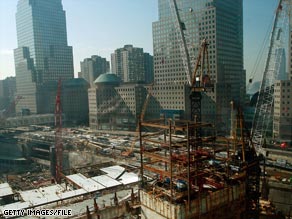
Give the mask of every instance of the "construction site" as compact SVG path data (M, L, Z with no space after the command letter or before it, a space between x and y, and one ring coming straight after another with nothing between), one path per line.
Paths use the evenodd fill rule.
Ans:
M141 123L142 126L159 128L158 134L141 135L142 146L141 151L141 158L142 162L141 167L142 176L147 173L158 174L157 179L153 182L142 178L141 207L142 214L151 215L155 218L242 218L244 214L246 218L256 217L253 215L259 212L259 177L260 173L259 162L254 149L247 147L248 143L242 135L239 142L237 138L229 139L216 137L214 130L207 130L207 133L214 133L213 135L205 136L198 134L209 129L213 129L211 124L196 123L187 121L168 121L167 125L161 122L149 123ZM159 145L159 147L152 146L153 144ZM161 132L166 134L161 136Z
M192 72L183 31L183 23L179 15L175 0L171 4L176 23L186 73L190 76L189 93L190 113L191 119L172 119L163 114L157 119L145 120L145 116L152 93L152 88L159 85L152 84L147 87L148 92L133 131L93 130L87 127L64 127L61 103L61 80L59 80L56 98L54 116L47 116L48 120L36 123L44 123L48 125L21 125L5 121L0 134L1 145L0 168L0 218L47 218L40 214L31 216L26 212L50 209L63 210L62 218L91 218L108 219L112 218L171 219L189 219L193 218L208 219L265 219L272 218L291 219L291 186L292 172L288 169L292 163L287 157L284 167L278 171L273 164L268 165L268 151L265 147L266 113L261 108L271 108L272 103L269 97L273 95L270 85L270 69L275 67L276 63L268 61L274 57L269 57L263 79L263 87L260 94L252 131L246 129L243 111L239 105L231 103L230 135L221 135L213 123L205 122L202 118L202 94L214 92L214 85L209 75L208 46L208 39L202 40ZM278 34L275 29L279 28L278 17L283 16L284 10L277 10L272 34L269 54L276 50L275 43ZM9 210L24 211L23 215L16 213L7 214ZM287 156L282 154L272 159L277 159ZM60 218L60 215L52 215L48 218ZM13 104L17 104L19 96Z
M51 131L46 127L39 126L40 129L20 134L19 139L26 142L31 151L26 157L28 168L21 173L16 171L21 164L2 175L1 182L1 205L0 210L2 217L6 209L73 209L69 218L135 218L272 218L281 218L275 208L270 203L263 207L260 200L262 180L261 176L260 161L247 133L242 129L243 121L242 115L238 113L238 118L235 122L234 136L228 137L218 136L213 125L208 123L202 123L180 120L175 121L163 118L153 121L144 121L139 124L138 140L135 132L96 132L83 128L66 130L66 134L63 138L63 165L58 184L57 177L53 177L55 167L49 147L54 141L54 135L50 135ZM264 212L270 216L264 217Z

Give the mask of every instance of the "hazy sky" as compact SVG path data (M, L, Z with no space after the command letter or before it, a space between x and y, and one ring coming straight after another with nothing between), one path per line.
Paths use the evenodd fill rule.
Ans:
M110 61L110 55L116 48L120 48L127 44L132 44L136 47L142 47L144 51L153 54L152 37L152 22L158 21L158 0L63 0L63 7L66 12L68 44L73 47L75 77L80 69L80 61L95 54L105 57ZM252 70L256 59L264 38L271 25L277 3L277 0L244 0L244 61L248 76ZM4 79L8 76L15 76L13 52L13 49L17 48L15 17L17 0L0 0L0 79ZM262 78L258 76L255 78Z

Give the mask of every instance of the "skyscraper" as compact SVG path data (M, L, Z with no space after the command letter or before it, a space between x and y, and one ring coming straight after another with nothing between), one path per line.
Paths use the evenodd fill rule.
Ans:
M148 84L153 82L154 80L154 71L153 60L153 56L148 53L144 53L144 61L145 77L145 82Z
M282 48L276 50L278 56L280 56L279 60L279 64L280 68L279 73L277 80L274 85L274 103L273 126L273 137L278 140L282 141L289 140L291 145L292 133L292 94L291 96L292 88L292 29L292 17L289 15L289 32L287 52ZM286 53L288 58L287 73L286 71Z
M19 0L17 5L16 20L17 36L18 48L14 50L15 62L17 93L22 95L24 98L19 103L17 107L18 113L21 109L25 108L29 109L32 113L38 113L40 107L40 100L42 97L38 94L44 82L61 79L69 79L74 77L72 47L68 46L67 41L67 37L65 11L63 9L61 0Z
M210 115L217 115L216 121L220 123L224 121L223 117L228 115L231 100L241 103L244 99L245 93L245 71L243 68L243 31L242 0L199 0L195 1L185 0L177 0L180 17L185 27L184 35L186 39L193 69L203 39L207 39L209 55L210 73L211 80L214 81L215 91L203 94L202 105L202 118L210 118ZM171 12L168 0L159 0L159 21L153 23L154 68L154 81L160 85L154 87L153 94L160 103L163 109L176 110L184 110L182 117L190 118L189 88L187 84L187 75L183 65L180 49L180 45L177 39L178 34L176 29L174 16Z
M7 110L10 110L10 115L15 113L15 108L14 104L12 104L15 98L16 84L15 77L7 77L6 79L2 80L0 80L0 109L1 113L2 113ZM9 106L13 107L9 109Z
M292 136L292 84L292 80L276 80L274 86L274 104L273 125L273 137L280 140L290 140L291 142Z
M96 55L94 55L90 57L92 58L87 58L80 62L81 71L80 73L80 77L84 78L90 85L92 87L94 86L94 82L97 78L101 74L109 72L109 63L106 59Z
M122 48L116 49L114 53L112 54L111 55L111 59L112 71L124 82L132 82L145 81L144 55L143 49L134 47L131 45L126 45Z
M276 59L278 60L279 66L279 71L278 75L276 79L279 80L288 80L288 74L286 68L286 64L287 60L285 50L284 48L279 48L275 50L276 54Z

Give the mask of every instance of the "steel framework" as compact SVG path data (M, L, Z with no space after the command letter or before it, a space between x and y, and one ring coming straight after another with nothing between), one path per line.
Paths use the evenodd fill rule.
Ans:
M151 194L156 198L158 197L171 203L184 204L188 212L188 218L193 218L197 216L193 211L192 206L194 202L200 202L201 198L216 191L222 191L227 188L231 188L235 184L239 183L244 185L245 202L244 209L245 218L258 218L259 206L259 162L254 148L249 146L249 140L248 135L244 131L244 122L242 114L239 111L236 122L237 126L235 134L232 138L221 137L215 135L216 131L213 125L209 123L200 123L192 121L180 120L167 120L163 119L150 121L145 121L140 123L140 151L142 188L146 193ZM141 130L147 127L157 131L150 133L142 133ZM205 130L201 133L209 133L209 135L195 135L198 130ZM147 180L149 176L154 180ZM221 197L224 201L226 197Z

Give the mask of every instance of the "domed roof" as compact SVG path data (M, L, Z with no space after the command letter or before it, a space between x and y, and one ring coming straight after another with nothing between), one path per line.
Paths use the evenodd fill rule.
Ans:
M120 83L120 79L118 78L116 74L110 73L103 73L105 74L101 74L94 82L96 84L118 84Z

